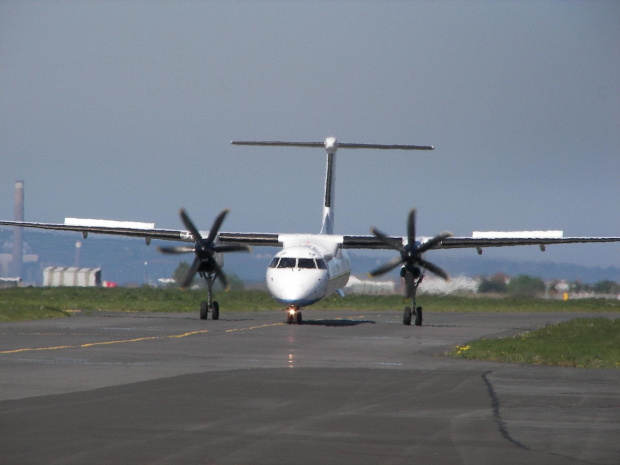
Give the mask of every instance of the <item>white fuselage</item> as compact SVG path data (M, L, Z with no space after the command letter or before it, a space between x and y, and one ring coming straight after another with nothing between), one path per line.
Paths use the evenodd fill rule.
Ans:
M348 281L350 274L350 261L342 247L343 237L334 234L334 200L336 152L338 148L338 141L333 137L328 137L325 141L324 146L327 154L325 187L323 207L323 222L320 234L279 234L279 240L284 248L275 256L266 272L267 287L274 298L294 309L310 305L343 288Z
M350 262L346 252L339 245L342 239L338 236L321 234L311 235L292 234L280 236L285 247L272 260L266 272L266 280L269 291L276 300L290 307L298 308L310 305L318 301L345 286L350 276Z

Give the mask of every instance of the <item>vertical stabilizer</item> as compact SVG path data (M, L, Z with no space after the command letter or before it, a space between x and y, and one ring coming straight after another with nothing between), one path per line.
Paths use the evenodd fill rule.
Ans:
M323 234L333 234L334 230L334 191L335 169L336 154L334 150L333 152L327 152L327 162L325 186L323 213L323 221L320 233Z

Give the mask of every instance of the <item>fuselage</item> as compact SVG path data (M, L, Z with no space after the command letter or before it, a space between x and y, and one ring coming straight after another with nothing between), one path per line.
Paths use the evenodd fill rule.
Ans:
M266 272L266 281L269 291L276 300L290 307L298 308L310 305L318 301L345 286L350 276L350 263L347 253L339 246L338 236L318 234L320 235L291 235L285 236L284 248L274 256Z

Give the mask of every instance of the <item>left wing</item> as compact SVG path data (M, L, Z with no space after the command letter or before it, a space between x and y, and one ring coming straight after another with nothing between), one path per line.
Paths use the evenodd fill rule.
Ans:
M509 247L514 246L537 245L543 249L547 245L558 244L581 243L599 243L620 242L620 237L544 237L533 235L528 236L524 234L507 235L504 233L493 237L480 236L464 237L449 237L440 241L433 249L476 248L480 254L483 248L492 247ZM343 247L351 249L391 249L386 244L375 236L365 235L359 236L345 235L343 238ZM389 239L404 245L406 242L406 238L398 236L390 236ZM416 239L423 243L431 239L430 237L419 237Z

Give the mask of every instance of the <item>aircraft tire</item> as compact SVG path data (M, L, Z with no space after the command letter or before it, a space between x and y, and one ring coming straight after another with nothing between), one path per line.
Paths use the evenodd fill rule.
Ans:
M403 318L403 324L409 326L411 325L412 317L412 311L410 307L406 307L404 311Z
M288 324L292 324L293 322L293 317L290 313L288 314L287 315L287 319L286 323Z
M219 305L217 301L215 301L213 302L212 315L212 319L215 320L219 320Z
M296 314L296 323L299 325L303 324L302 323L302 313L298 311Z
M201 303L200 312L200 319L205 320L207 319L208 313L208 304L206 301L202 301Z
M418 306L415 313L415 325L418 326L422 326L422 307L420 306Z

